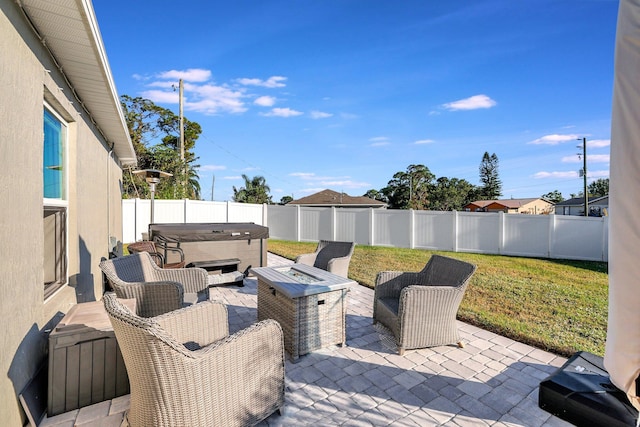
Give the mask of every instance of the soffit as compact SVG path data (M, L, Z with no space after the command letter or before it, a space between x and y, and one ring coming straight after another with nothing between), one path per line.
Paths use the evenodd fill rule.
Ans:
M103 134L109 144L114 144L114 151L123 165L131 165L137 162L113 79L93 8L90 0L20 0L21 5L37 32L67 78L80 102Z

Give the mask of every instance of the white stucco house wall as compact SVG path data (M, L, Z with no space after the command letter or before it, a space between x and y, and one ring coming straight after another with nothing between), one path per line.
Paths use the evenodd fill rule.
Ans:
M122 167L136 164L135 154L127 129L92 5L89 0L0 0L0 158L2 219L0 225L0 314L3 324L0 349L0 409L3 425L18 426L27 423L18 396L46 359L48 332L75 303L101 299L103 291L102 275L98 265L102 258L106 258L116 242L122 238L121 191Z

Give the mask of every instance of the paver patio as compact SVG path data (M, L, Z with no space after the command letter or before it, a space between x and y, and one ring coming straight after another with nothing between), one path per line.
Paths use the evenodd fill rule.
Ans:
M286 401L284 415L274 414L258 426L439 426L568 426L572 425L538 408L537 401L539 382L564 363L565 359L464 323L459 324L465 347L447 346L408 351L401 357L396 353L392 335L381 327L372 325L373 290L357 285L348 293L347 342L346 347L334 346L300 357L297 363L286 361ZM45 419L40 426L119 426L129 402L129 395ZM246 278L244 287L229 286L211 289L211 299L224 301L228 307L231 334L256 322L256 278ZM289 260L269 254L268 261L269 266L288 264Z

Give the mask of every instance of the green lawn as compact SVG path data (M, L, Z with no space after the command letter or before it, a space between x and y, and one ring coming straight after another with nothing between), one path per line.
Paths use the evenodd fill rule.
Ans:
M349 277L365 286L374 288L376 273L384 270L417 271L422 269L432 254L436 253L477 264L477 270L470 283L458 314L459 319L516 340L566 357L579 350L584 350L600 355L604 354L607 318L608 282L607 263L599 262L542 259L380 247L357 245L350 264ZM268 251L293 260L298 254L313 252L317 244L311 243L275 240L269 239Z

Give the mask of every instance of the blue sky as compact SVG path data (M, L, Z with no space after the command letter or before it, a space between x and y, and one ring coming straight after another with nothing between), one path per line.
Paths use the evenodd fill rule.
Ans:
M617 0L490 0L466 1L386 0L190 1L186 2L94 0L94 7L118 93L141 96L178 113L178 92L172 89L182 77L185 86L184 115L201 124L203 132L196 145L203 199L210 200L215 175L214 200L232 200L232 186L241 187L241 174L265 176L275 202L288 195L298 198L326 188L356 196L385 186L395 172L403 171L411 164L425 164L437 177L462 178L479 185L479 167L484 151L497 154L504 198L536 197L556 189L566 197L582 190L578 138L587 137L588 181L608 176L615 32L618 4Z

